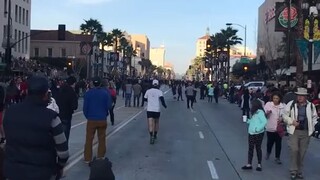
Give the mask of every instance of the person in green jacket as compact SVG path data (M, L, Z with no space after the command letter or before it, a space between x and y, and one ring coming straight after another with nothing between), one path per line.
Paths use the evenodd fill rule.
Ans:
M252 106L251 110L252 118L247 121L248 125L249 125L248 130L249 135L248 138L249 145L248 156L248 164L242 167L243 170L251 170L252 168L252 163L254 148L256 148L258 161L258 165L256 169L258 171L262 171L261 160L262 162L262 152L261 145L263 140L265 129L265 127L267 123L267 119L261 103L259 100L255 100L253 101L252 102Z

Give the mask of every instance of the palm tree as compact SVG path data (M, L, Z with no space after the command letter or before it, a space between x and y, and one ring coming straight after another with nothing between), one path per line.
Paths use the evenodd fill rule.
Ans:
M142 69L144 75L148 72L149 68L153 65L152 64L151 60L143 58L139 63L141 65L141 69Z
M160 66L156 68L158 76L159 76L161 79L164 73L165 73L165 69L161 66Z
M94 34L103 32L103 28L101 23L96 19L89 18L91 19L87 20L83 20L86 22L80 25L80 30L81 30L83 34L88 34L92 35Z
M124 35L122 31L118 29L114 29L111 31L112 37L113 35L114 48L114 52L117 52L118 51L118 47L119 41L123 36L124 38Z
M227 48L227 53L228 57L227 64L227 72L226 70L227 78L227 82L229 82L230 76L229 78L230 68L230 46L235 46L233 45L241 44L242 43L242 39L239 37L237 35L238 30L231 27L227 27L227 29L221 29L221 34L216 35L218 36L218 37L221 44L218 44L222 49L224 45L225 47L223 48Z
M112 35L110 33L106 33L102 32L104 33L99 33L97 38L99 43L101 44L102 48L102 57L104 57L104 50L105 46L112 46L113 44ZM105 65L104 64L104 60L102 60L102 72L103 70ZM110 70L109 71L110 73Z

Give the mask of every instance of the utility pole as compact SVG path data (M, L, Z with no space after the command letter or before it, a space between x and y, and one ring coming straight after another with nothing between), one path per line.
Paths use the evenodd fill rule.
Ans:
M290 42L291 34L291 0L289 0L287 1L288 5L287 3L288 11L288 18L289 16L288 20L287 33L287 45L286 62L286 70L287 68L286 77L286 84L288 88L290 85L289 72L290 68L290 62L291 40Z
M11 60L12 48L10 44L11 30L11 0L8 0L8 9L7 13L8 17L7 26L7 38L5 54L5 60L6 64L5 73L7 75L9 75L11 71Z

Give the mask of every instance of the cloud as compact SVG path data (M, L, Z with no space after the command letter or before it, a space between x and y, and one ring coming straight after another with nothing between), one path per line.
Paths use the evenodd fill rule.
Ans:
M72 3L83 4L98 4L113 1L111 0L68 0Z

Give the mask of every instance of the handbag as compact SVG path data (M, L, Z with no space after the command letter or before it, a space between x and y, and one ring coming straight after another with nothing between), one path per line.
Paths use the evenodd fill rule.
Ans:
M286 130L285 123L282 121L278 121L277 128L277 132L280 137L282 137L286 134Z

